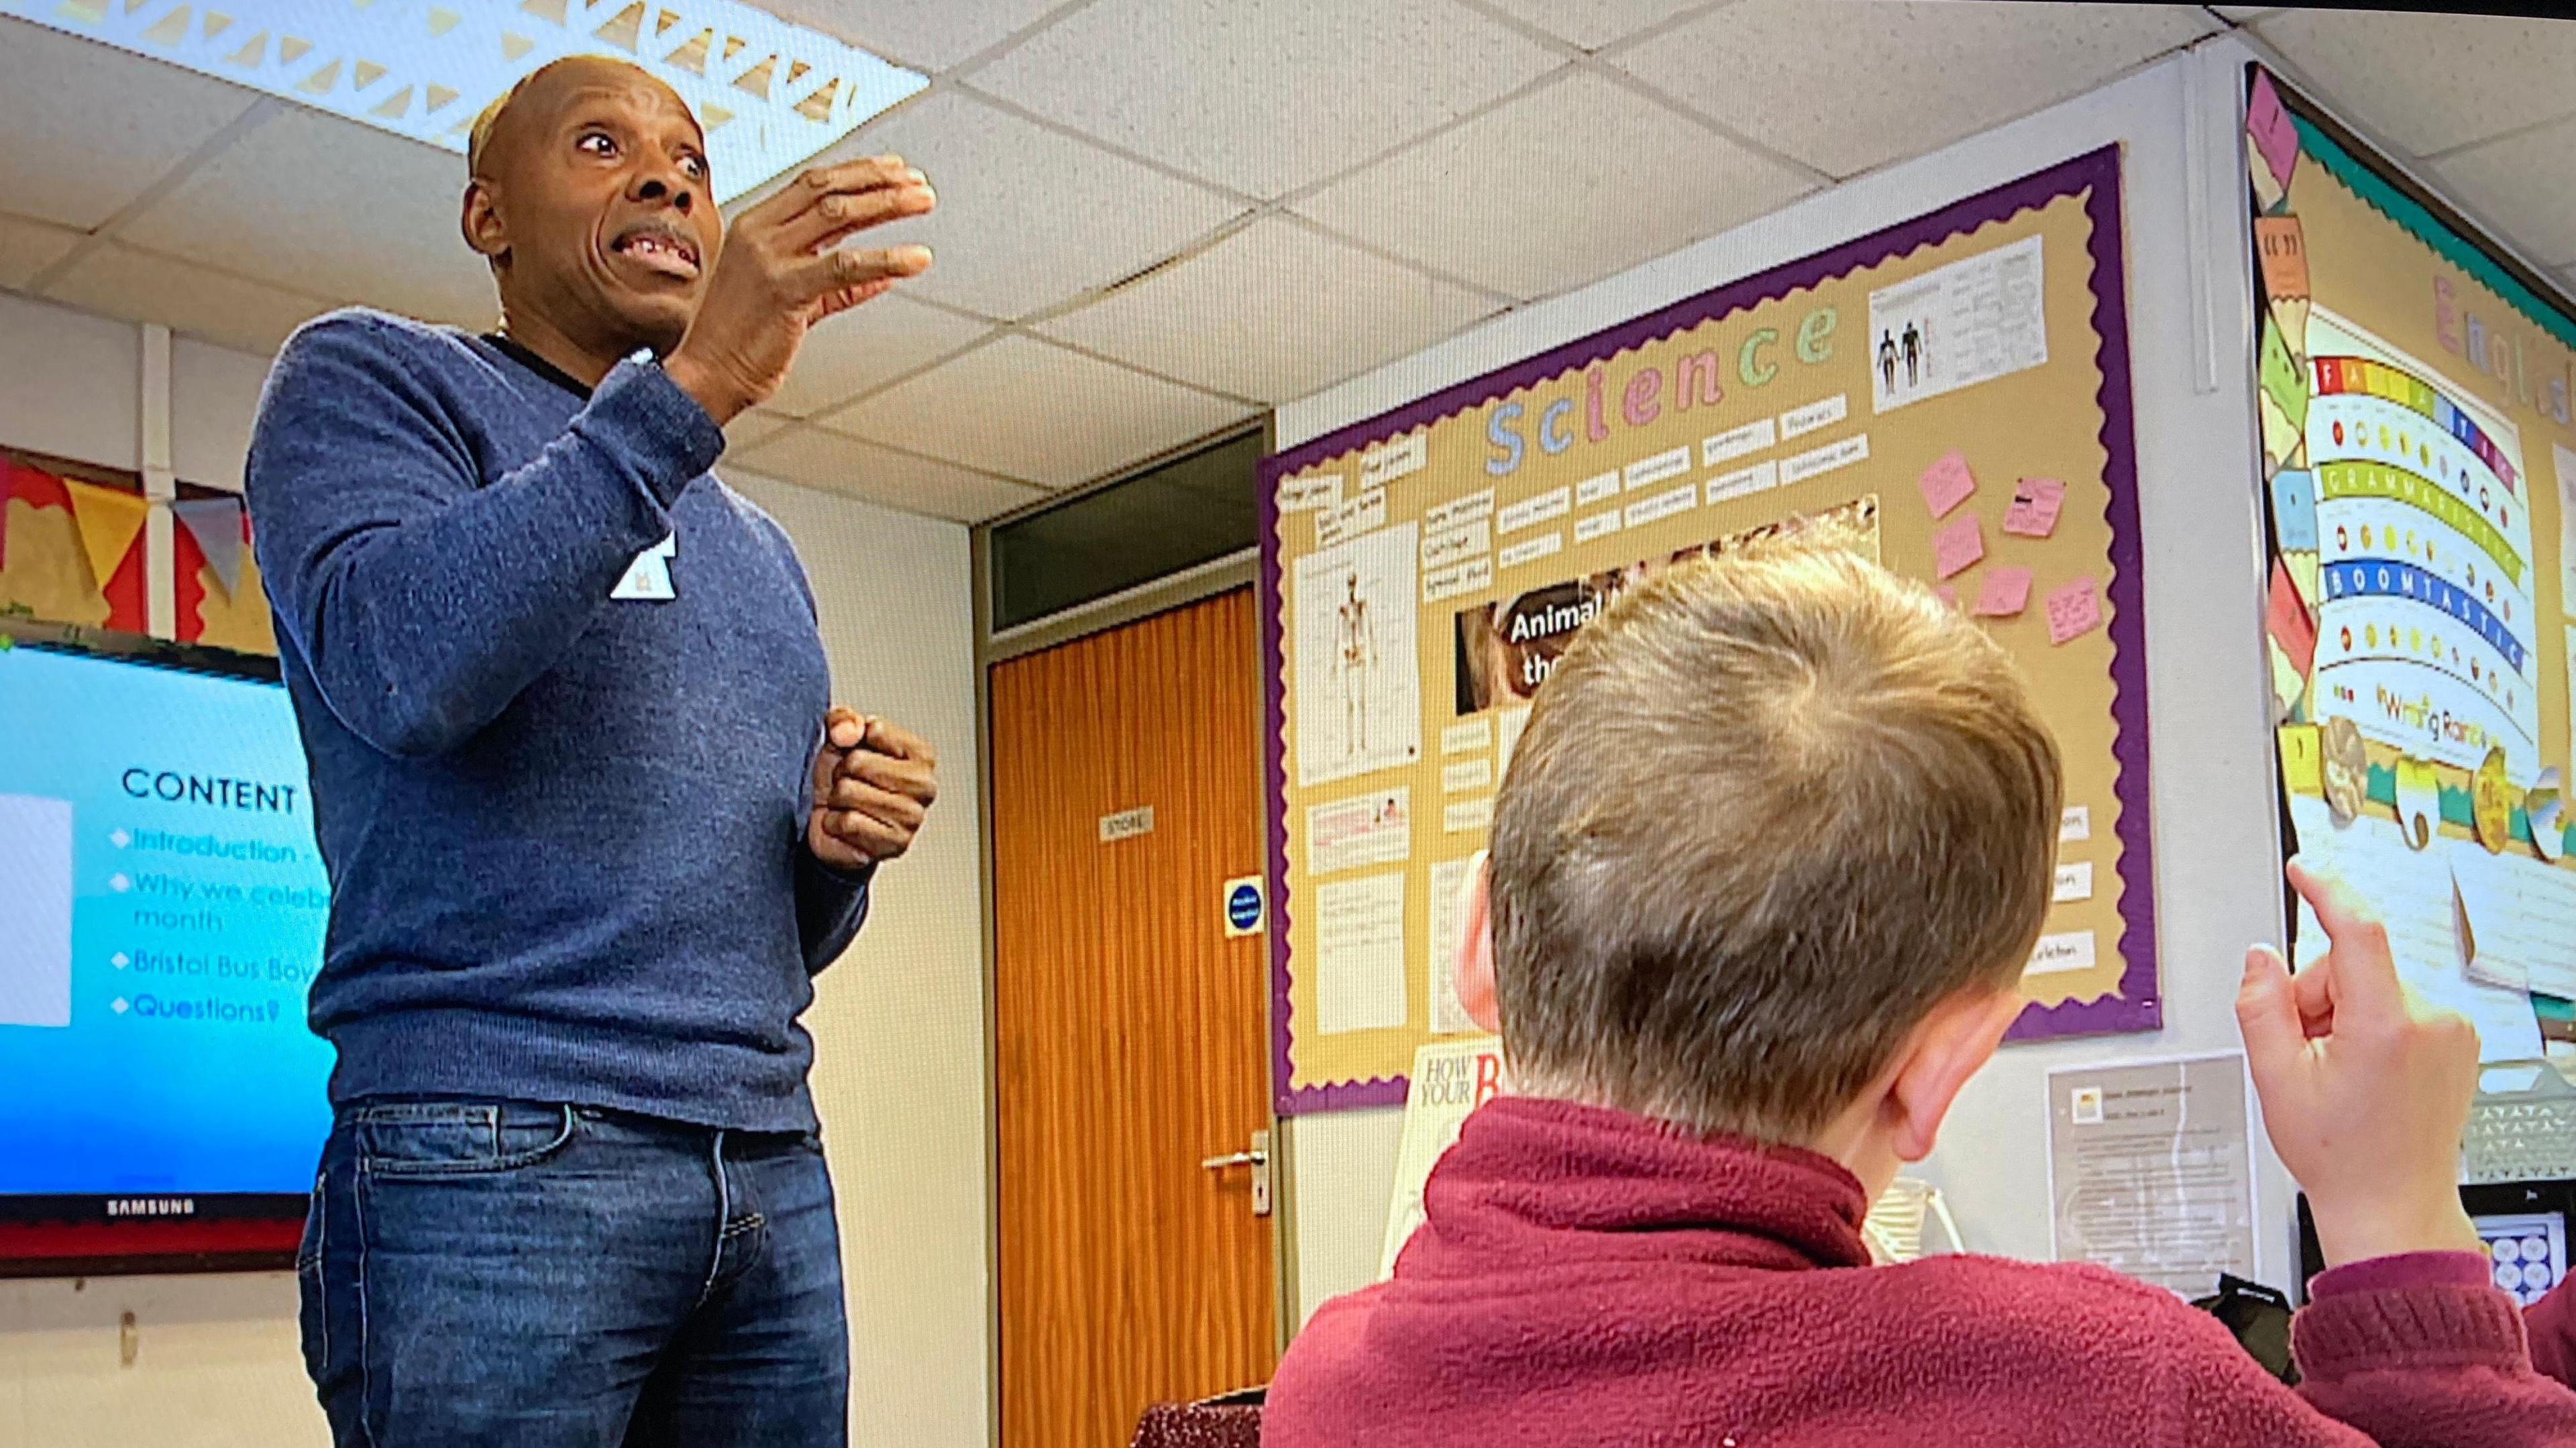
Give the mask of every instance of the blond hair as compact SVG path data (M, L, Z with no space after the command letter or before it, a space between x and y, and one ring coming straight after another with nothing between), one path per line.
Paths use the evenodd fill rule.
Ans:
M1782 543L1677 565L1625 593L1578 637L1541 690L1498 801L1490 858L1498 997L1507 1052L1523 1088L1621 1107L1709 1132L1802 1142L1851 1103L1935 1004L1963 990L2009 988L2022 971L2048 908L2061 789L2057 749L2004 651L1931 593L1843 550Z

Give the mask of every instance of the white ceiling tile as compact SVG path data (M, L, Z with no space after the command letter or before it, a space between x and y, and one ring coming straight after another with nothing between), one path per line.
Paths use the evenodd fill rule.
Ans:
M2541 121L2576 113L2576 27L2565 20L2409 12L2291 9L2260 22L2256 31L2328 92L2328 97L2395 145L2418 156L2442 152Z
M260 101L249 91L17 19L0 17L0 149L0 191L9 211L87 230L96 228L160 180L213 133Z
M896 153L929 175L940 204L932 215L863 233L854 245L926 244L934 248L934 267L901 290L994 317L1014 319L1115 281L1167 256L1239 212L1239 207L1219 195L958 93L930 94L854 134L826 155L833 160Z
M2496 226L2523 252L2548 266L2576 261L2576 117L2466 150L2435 164L2433 169L2453 193L2487 221Z
M320 113L292 109L257 128L120 229L119 239L304 292L334 296L430 320L477 328L492 326L498 307L489 270L458 234L466 165L461 157Z
M1020 335L1009 334L825 419L832 429L999 474L1061 488L1092 479L1243 418L1246 407Z
M873 0L857 5L849 0L763 0L762 8L782 18L834 36L909 66L935 72L947 69L1001 41L1039 19L1063 0Z
M1209 388L1277 403L1300 397L1383 361L1418 349L1505 305L1501 299L1458 287L1284 219L1270 216L1200 254L1042 327L1051 335Z
M898 291L874 299L850 311L824 320L809 332L786 381L768 406L779 413L801 417L828 409L946 353L957 351L992 329L988 325L912 301Z
M1051 26L974 76L973 85L1121 147L1237 190L1268 198L1323 180L1514 89L1559 63L1555 54L1515 30L1440 0L1103 0Z
M161 323L175 331L241 350L272 354L301 323L334 308L335 303L219 273L191 263L110 242L93 249L46 288L47 298L132 321Z
M23 288L33 277L62 258L81 238L81 234L72 230L22 218L0 215L0 287Z
M1810 188L1807 179L1601 76L1579 72L1332 186L1296 208L1337 230L1520 299L1552 294L1616 271L1771 211ZM1567 164L1567 137L1584 137L1581 164ZM1503 194L1514 197L1508 222L1498 224L1494 209Z
M1596 51L1707 0L1489 0L1495 7L1586 51Z
M1771 147L1840 178L1915 155L2081 92L2152 56L2206 34L2218 24L2197 7L1976 0L1972 3L1880 3L1876 0L1743 0L1620 54L1616 62L1636 76Z
M750 471L916 513L973 524L1047 495L1046 490L902 453L819 427L799 427L741 455L738 466Z

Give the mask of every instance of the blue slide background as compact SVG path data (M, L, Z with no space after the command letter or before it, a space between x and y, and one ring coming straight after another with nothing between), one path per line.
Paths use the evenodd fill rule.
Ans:
M74 896L70 1026L0 1026L0 1194L305 1192L330 1120L324 1091L332 1051L305 1027L305 992L321 955L327 883L313 840L306 768L285 691L278 686L23 646L0 651L0 792L73 801ZM292 813L129 797L127 770L169 774L292 786ZM217 859L149 846L151 831L275 854L273 862ZM152 915L213 920L217 928L146 924ZM172 1016L213 1002L231 1021ZM261 902L259 892L284 888L285 900Z

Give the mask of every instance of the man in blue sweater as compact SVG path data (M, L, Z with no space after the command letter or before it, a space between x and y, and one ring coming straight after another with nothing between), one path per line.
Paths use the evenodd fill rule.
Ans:
M306 1361L340 1445L792 1447L846 1442L847 1350L837 1230L808 1087L810 978L843 951L865 917L873 869L907 848L936 794L932 750L900 727L829 706L830 681L806 578L781 528L710 474L726 421L777 390L808 327L927 267L926 250L840 247L855 231L932 208L923 176L891 157L814 170L724 227L711 200L701 130L679 97L631 65L580 59L538 71L477 122L461 228L496 276L504 328L484 337L359 310L319 319L287 343L261 403L247 486L283 664L311 766L317 830L335 894L310 1020L336 1046L335 1115L299 1256Z

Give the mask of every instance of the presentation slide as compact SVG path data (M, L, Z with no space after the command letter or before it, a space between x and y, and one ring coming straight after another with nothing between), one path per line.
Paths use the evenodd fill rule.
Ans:
M21 644L0 649L0 951L0 1195L304 1192L330 1120L324 1092L331 1053L305 1026L305 992L321 957L328 888L313 839L306 771L286 693L279 685Z

